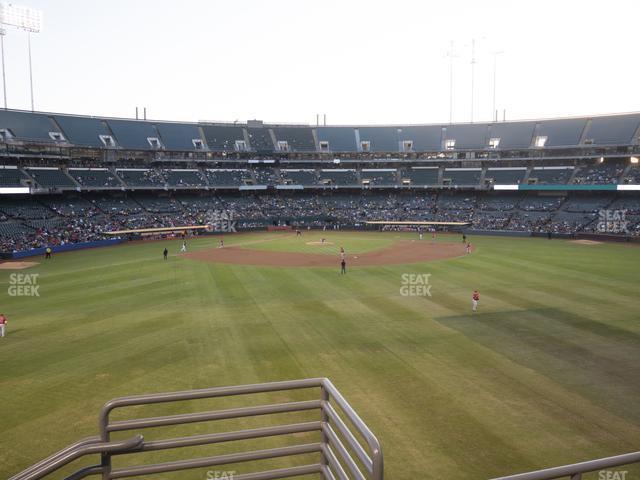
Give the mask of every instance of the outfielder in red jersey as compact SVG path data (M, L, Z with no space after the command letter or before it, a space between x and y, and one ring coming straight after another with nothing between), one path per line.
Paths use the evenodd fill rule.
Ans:
M472 296L472 311L475 312L477 311L477 308L480 297L478 290L474 290Z
M5 337L7 321L6 317L4 314L0 314L0 337Z

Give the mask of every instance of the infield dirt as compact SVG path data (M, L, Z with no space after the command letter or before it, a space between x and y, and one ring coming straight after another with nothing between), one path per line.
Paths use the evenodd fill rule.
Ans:
M269 266L298 267L320 267L337 266L340 262L339 255L292 252L265 251L239 247L225 247L208 249L182 255L183 257L195 260L218 263ZM346 259L348 267L404 264L426 262L462 256L466 254L464 243L438 243L414 241L400 241L384 248L355 255L347 255Z

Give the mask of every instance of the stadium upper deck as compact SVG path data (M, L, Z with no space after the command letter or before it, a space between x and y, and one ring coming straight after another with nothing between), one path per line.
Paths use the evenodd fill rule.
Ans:
M28 153L29 147L40 147L39 153L64 153L68 155L78 150L106 150L118 152L170 152L212 154L278 155L297 154L316 156L320 154L390 154L401 155L439 154L456 158L486 158L487 154L512 156L515 151L521 156L567 155L572 156L596 150L601 153L621 154L640 151L640 113L558 119L480 123L391 126L323 126L262 124L259 120L243 124L188 123L91 117L10 110L0 110L0 154L5 155L18 152Z

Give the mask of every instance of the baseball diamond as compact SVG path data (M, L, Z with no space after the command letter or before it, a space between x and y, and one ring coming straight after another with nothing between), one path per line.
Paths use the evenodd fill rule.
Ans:
M222 249L216 235L190 239L187 254L180 254L181 240L151 241L58 254L21 272L38 273L39 297L3 297L3 311L10 313L8 333L0 351L2 404L13 414L0 416L0 469L5 477L79 438L94 434L96 412L107 398L138 392L167 391L327 375L343 391L383 443L386 478L488 478L523 470L631 451L640 433L637 406L628 400L640 393L640 373L637 369L640 342L635 305L635 284L640 248L624 243L579 244L572 241L468 235L475 250L466 255L457 233L419 241L415 232L310 231L299 237L287 232L253 232L227 235ZM336 251L321 253L306 241L324 235ZM347 276L339 277L339 245L347 252ZM478 310L472 317L470 293L476 287L482 294ZM150 457L165 461L184 457L184 451ZM9 287L11 270L0 270L4 290ZM283 444L277 439L261 441L264 448ZM274 395L271 400L301 399L305 397ZM165 407L158 414L178 413L177 407ZM165 263L159 254L166 245L170 253ZM377 260L358 266L355 257ZM224 430L250 424L232 421ZM168 436L184 435L175 426ZM163 478L183 478L182 474L164 474ZM34 431L45 441L32 442ZM314 417L299 413L300 421ZM296 466L295 457L283 465ZM250 471L248 463L237 471Z
M0 3L0 480L148 479L159 480L640 480L640 111L638 45L639 0L506 2L502 0L394 1L192 0L82 1L24 0L26 4Z

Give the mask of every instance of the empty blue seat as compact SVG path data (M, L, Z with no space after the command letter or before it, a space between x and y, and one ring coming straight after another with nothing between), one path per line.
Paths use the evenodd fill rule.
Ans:
M0 129L4 129L9 130L14 137L20 140L27 141L37 141L48 143L55 141L50 137L50 132L61 133L53 121L49 116L42 114L16 111L0 109Z
M320 148L322 151L322 142L328 142L328 150L334 152L353 152L357 151L355 132L353 127L319 127L316 129L317 133L318 141L320 144Z
M62 129L67 140L74 145L94 147L102 147L103 143L100 139L100 135L111 135L104 121L100 119L91 117L84 117L55 115L54 119Z

